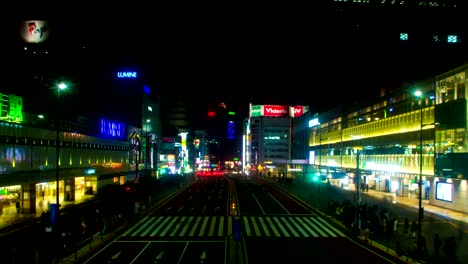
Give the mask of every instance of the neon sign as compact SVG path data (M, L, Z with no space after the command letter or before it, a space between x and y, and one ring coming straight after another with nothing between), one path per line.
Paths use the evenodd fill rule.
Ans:
M117 77L120 78L137 78L137 72L117 72Z
M125 126L124 124L108 120L107 120L103 118L102 117L100 127L101 133L102 135L109 136L117 138L124 138L125 134Z

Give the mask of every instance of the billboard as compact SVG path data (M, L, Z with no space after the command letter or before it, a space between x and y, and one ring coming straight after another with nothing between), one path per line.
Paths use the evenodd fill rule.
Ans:
M267 117L298 117L302 115L307 112L308 112L308 106L293 106L271 105L254 105L250 104L250 117L264 116Z
M39 20L26 20L28 21L23 21L23 22L20 26L20 34L23 40L28 43L40 43L46 41L49 35L49 28L48 23L47 21Z

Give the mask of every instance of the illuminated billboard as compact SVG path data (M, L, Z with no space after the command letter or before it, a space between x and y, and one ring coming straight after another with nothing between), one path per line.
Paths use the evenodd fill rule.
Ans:
M250 103L250 117L262 116L269 117L298 117L302 115L307 112L308 112L308 106L293 106L271 105L251 105Z
M23 112L22 114L23 106L23 101L22 97L11 94L8 94L8 95L0 93L0 120L10 122L19 123L23 122Z
M127 78L132 79L137 78L137 72L133 71L129 71L125 72L117 72L117 78Z
M101 118L100 123L100 129L101 135L110 137L115 138L123 138L126 136L125 133L125 126L123 123L117 122L103 118Z
M20 27L20 34L23 40L28 43L40 43L46 41L48 37L49 33L49 28L48 23L47 21L39 20L29 20L27 21L23 21L23 22Z

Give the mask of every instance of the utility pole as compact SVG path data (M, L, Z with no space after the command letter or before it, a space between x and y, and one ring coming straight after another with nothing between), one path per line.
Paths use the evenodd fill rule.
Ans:
M356 188L355 195L355 216L353 228L353 235L357 236L359 234L360 222L360 177L361 179L360 170L360 152L358 149L356 161L357 161L356 173L355 178L356 176L355 183L355 190Z

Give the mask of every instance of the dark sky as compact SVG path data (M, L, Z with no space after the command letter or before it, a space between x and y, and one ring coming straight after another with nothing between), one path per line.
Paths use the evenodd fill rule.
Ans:
M144 65L147 79L151 79L160 94L185 93L190 97L208 101L226 101L229 105L237 103L307 105L314 109L325 110L340 104L377 97L382 87L393 89L408 81L439 72L440 60L455 65L453 53L438 55L429 47L405 47L399 44L397 28L388 27L387 22L372 22L373 18L365 17L349 19L321 16L322 9L305 6L219 6L208 5L166 7L137 3L120 6L116 4L103 9L83 5L70 6L60 5L50 9L46 8L19 9L13 13L16 20L29 19L45 19L50 21L54 28L56 44L66 53L70 47L86 47L87 52L84 58L79 54L68 61L64 58L60 63L81 67L84 75L89 61L98 69L103 65Z

